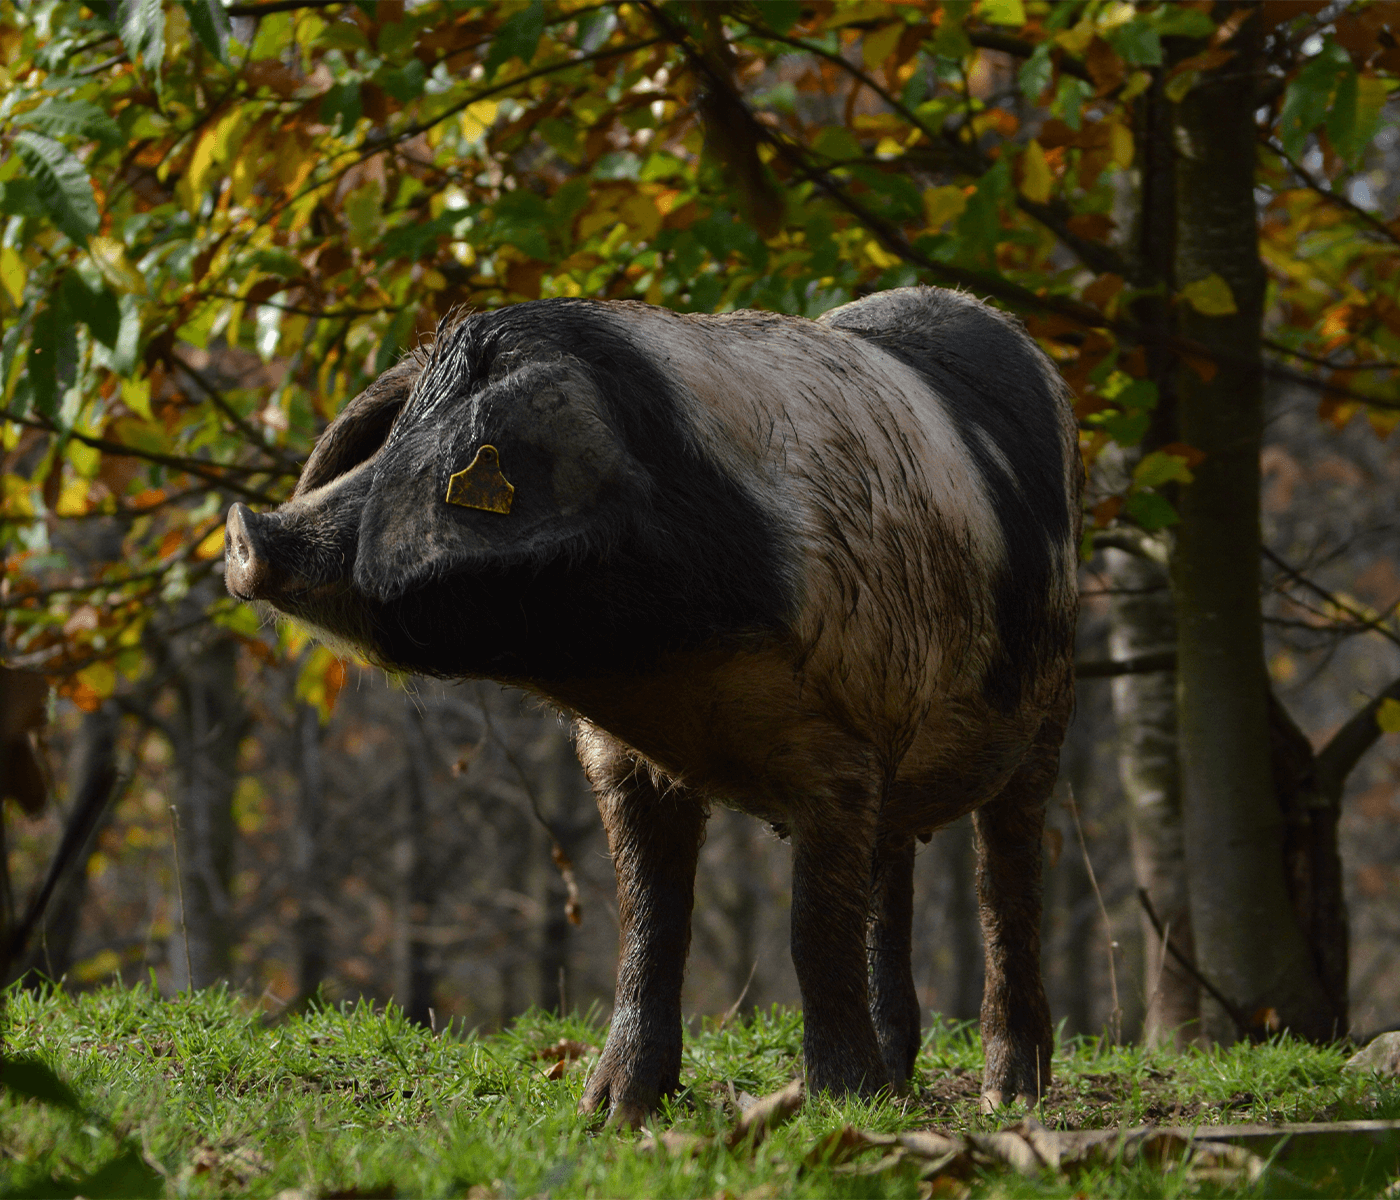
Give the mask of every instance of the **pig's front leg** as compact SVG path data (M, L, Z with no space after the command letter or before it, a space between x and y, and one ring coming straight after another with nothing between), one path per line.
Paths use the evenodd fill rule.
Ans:
M890 1082L902 1085L912 1074L920 1043L920 1008L912 974L911 951L913 900L914 841L912 837L881 843L875 859L868 940L870 988L870 1010Z
M1050 1015L1042 981L1040 958L1042 847L1046 804L1054 783L1063 728L1051 721L1000 795L973 813L978 859L977 878L985 960L985 981L980 1019L985 1059L982 1106L986 1112L1011 1101L1033 1104L1049 1089L1053 1033Z
M804 1015L804 1055L808 1089L871 1096L890 1082L870 1011L866 937L874 840L875 798L853 797L851 804L818 805L795 816L792 824L793 862L791 952L802 995Z
M659 785L646 764L640 762L621 744L592 726L579 726L579 754L596 793L617 877L621 945L614 1012L606 1045L584 1091L579 1110L588 1114L606 1106L612 1123L637 1128L662 1097L678 1090L682 1045L681 990L690 937L696 865L708 814L704 804L685 788Z

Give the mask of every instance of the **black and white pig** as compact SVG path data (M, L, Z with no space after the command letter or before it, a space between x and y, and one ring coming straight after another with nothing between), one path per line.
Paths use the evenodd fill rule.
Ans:
M804 1057L809 1088L867 1094L909 1078L921 1035L910 953L914 841L973 811L987 972L982 1015L987 1103L1037 1096L1050 1080L1051 1024L1039 967L1042 823L1071 706L1081 468L1069 396L1052 365L1016 322L966 295L922 286L873 295L810 320L751 311L704 317L633 304L551 299L466 316L393 368L349 404L316 445L290 501L270 514L235 505L227 516L226 581L235 598L259 601L394 670L513 683L545 697L576 720L577 751L597 796L618 877L621 953L612 1028L581 1105L634 1124L680 1084L682 991L697 859L710 803L730 805L771 823L792 841L791 950L805 1006Z

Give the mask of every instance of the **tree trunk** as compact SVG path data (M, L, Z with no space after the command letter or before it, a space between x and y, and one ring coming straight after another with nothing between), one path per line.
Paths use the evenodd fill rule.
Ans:
M88 887L87 861L103 828L110 822L113 812L112 792L117 783L116 748L119 714L111 702L82 717L70 754L67 793L69 821L86 823L89 827L62 870L24 956L17 965L15 975L20 978L32 972L55 981L63 978L73 963L73 948Z
M950 966L947 1008L944 1015L955 1020L977 1020L980 1014L983 988L984 960L976 892L976 855L970 818L963 818L936 834L935 846L946 862L950 887L944 923L945 936L950 952Z
M1173 672L1116 676L1112 684L1113 705L1119 734L1118 759L1120 779L1128 809L1135 880L1147 892L1174 945L1190 958L1194 955L1183 841L1177 735L1176 678ZM1175 649L1175 615L1165 567L1146 559L1116 551L1108 551L1109 576L1117 592L1111 604L1110 656L1118 660ZM1199 986L1166 951L1145 913L1141 915L1146 1003L1143 1038L1146 1045L1181 1045L1195 1037L1200 1017Z
M198 637L168 650L179 665L175 685L178 712L172 730L181 791L178 802L182 908L168 952L175 989L206 987L231 975L234 930L231 891L236 834L232 803L237 774L238 749L247 721L236 679L236 641L214 635L206 628Z
M541 857L545 874L543 925L540 947L538 989L540 1008L564 1012L566 1007L572 936L566 910L568 891L564 881L551 859L552 846L546 833ZM544 733L546 743L537 778L541 811L546 814L565 854L571 858L578 825L577 811L579 787L574 783L575 761L567 733L551 722Z
M1259 454L1264 421L1260 337L1265 278L1259 257L1254 190L1256 77L1263 67L1260 19L1254 9L1229 44L1233 58L1206 73L1178 106L1178 280L1185 286L1217 273L1229 284L1238 311L1209 317L1181 305L1181 333L1218 354L1214 364L1186 364L1180 374L1179 417L1181 439L1205 453L1180 498L1181 519L1172 570L1178 621L1178 712L1191 921L1200 969L1261 1027L1284 1026L1309 1039L1330 1036L1332 1013L1289 898L1283 871L1283 820L1273 786L1260 600ZM1210 1038L1230 1042L1238 1031L1213 1001L1204 1001L1202 1026Z
M302 704L297 709L297 763L299 780L294 837L294 875L298 908L295 930L298 966L298 989L302 999L314 995L324 980L327 968L327 938L326 901L319 841L322 835L324 799L324 775L322 755L322 729L319 711L314 705Z
M1135 881L1149 895L1174 944L1189 957L1194 954L1183 838L1174 672L1115 677L1111 694L1119 735L1119 776L1127 802ZM1156 68L1151 85L1134 106L1139 181L1134 247L1135 285L1144 291L1133 303L1133 316L1153 334L1144 344L1148 373L1158 390L1158 401L1137 458L1178 440L1177 361L1168 343L1176 331L1171 296L1175 290L1176 250L1176 159L1171 104L1164 92L1166 68ZM1176 617L1166 568L1146 558L1110 551L1107 556L1109 576L1116 593L1110 608L1110 650L1115 660L1176 650ZM1140 914L1145 984L1144 1042L1149 1045L1178 1045L1197 1036L1200 1015L1199 986L1166 951L1146 913Z
M399 884L396 994L408 1019L426 1027L431 1024L435 976L431 959L432 948L423 931L432 918L437 888L429 847L431 749L420 711L410 703L404 709L406 764L400 794L399 836L396 856Z

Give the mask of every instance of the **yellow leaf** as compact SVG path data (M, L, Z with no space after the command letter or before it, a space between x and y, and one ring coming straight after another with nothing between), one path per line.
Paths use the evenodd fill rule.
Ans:
M1143 70L1138 70L1131 75L1119 95L1119 103L1125 103L1143 92L1150 86L1152 79L1150 72Z
M978 15L989 24L1019 26L1026 24L1026 14L1022 0L983 0L978 8Z
M134 413L149 421L153 419L150 403L150 382L148 378L121 380L121 395L123 403Z
M833 29L851 24L890 18L892 5L881 0L857 0L857 2L836 5L822 28Z
M898 257L889 253L872 238L865 246L866 255L875 266L883 270L894 266L903 261Z
M877 157L884 159L896 158L903 154L904 148L895 138L887 136L878 142L875 153Z
M117 239L105 236L92 236L88 243L88 251L104 280L118 292L144 295L147 289L145 279L126 257L124 245Z
M499 102L482 100L475 103L463 110L459 117L462 134L467 141L476 142L494 121L499 110Z
M961 188L951 185L927 189L923 194L925 216L928 230L936 231L961 214L966 209L967 199Z
M902 22L896 22L864 36L862 43L862 54L864 65L867 71L876 69L893 53L906 27Z
M1113 122L1110 126L1110 149L1113 162L1120 167L1125 168L1131 166L1134 155L1134 144L1131 132L1123 122Z
M636 232L640 241L650 240L659 231L663 219L652 197L644 193L638 192L630 197L619 206L619 212L630 228Z
M218 131L216 127L205 131L197 143L189 163L177 189L180 193L186 209L195 214L203 202L205 186L214 164L215 152L218 144L217 137Z
M225 529L224 525L219 525L202 539L196 547L194 551L196 558L203 560L211 560L222 556L224 551L224 541Z
M1388 697L1383 700L1376 713L1376 721L1381 730L1386 733L1395 733L1400 732L1400 701Z
M1180 290L1180 296L1201 314L1212 316L1232 315L1238 311L1232 292L1227 282L1218 273L1212 273L1206 277L1188 284Z
M77 673L77 678L99 697L104 698L111 696L116 686L117 674L112 662L100 661L91 664Z
M1194 88L1200 77L1200 71L1196 69L1188 69L1172 76L1165 85L1164 91L1168 99L1175 103L1180 103L1189 92Z
M1082 55L1096 34L1096 30L1092 22L1086 18L1081 20L1072 28L1061 32L1055 35L1054 41L1070 53L1077 56Z
M1046 203L1049 199L1053 188L1054 178L1043 150L1037 140L1032 139L1027 145L1022 157L1022 172L1021 191L1026 198L1037 203Z
M23 291L27 276L27 269L19 253L11 247L0 248L0 283L17 308L22 304Z
M75 478L67 481L62 488L54 509L56 515L62 517L82 517L88 512L88 503L89 481L84 478Z

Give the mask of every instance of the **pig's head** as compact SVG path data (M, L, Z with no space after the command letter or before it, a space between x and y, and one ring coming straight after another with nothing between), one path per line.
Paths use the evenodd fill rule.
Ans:
M602 561L638 511L649 507L649 476L629 454L611 422L595 368L549 339L529 337L477 317L442 332L431 349L410 355L353 400L328 428L308 460L291 500L273 512L255 513L236 503L227 518L226 583L235 598L264 604L389 667L439 675L531 679L547 669L581 668L600 630L584 628L592 611L607 603L608 572L570 570L579 563Z

